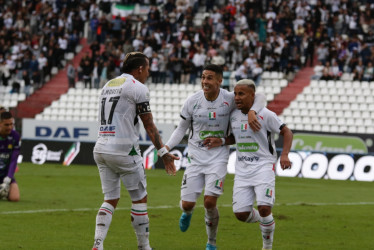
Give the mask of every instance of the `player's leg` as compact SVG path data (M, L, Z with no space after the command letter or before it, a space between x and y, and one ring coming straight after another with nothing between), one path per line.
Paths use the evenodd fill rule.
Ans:
M208 250L212 249L216 249L216 241L219 219L219 213L216 205L218 197L223 194L223 189L226 173L226 165L224 166L218 166L216 173L210 174L205 174L205 190L204 199L205 215L206 233L207 231L208 241L206 247Z
M186 170L183 177L181 187L181 197L180 206L182 211L183 211L179 221L180 230L184 233L189 227L192 216L193 211L196 201L201 194L204 184L204 175L200 173L196 173L195 171L190 171L194 168L192 166Z
M8 200L14 202L18 202L20 199L20 194L19 187L17 183L17 182L14 181L16 180L13 180L10 185L9 190Z
M264 180L268 180L263 184L261 184L255 187L255 190L258 208L261 217L260 220L260 229L262 234L263 244L263 249L272 249L275 227L275 222L272 213L272 208L274 204L275 200L275 175L273 171L268 171L260 174L257 178Z
M122 173L121 178L128 191L132 201L131 214L131 223L137 237L138 249L145 250L149 250L151 249L149 241L149 220L147 208L147 204L146 177L144 172L144 168L141 162L136 164L137 171L130 173Z
M111 223L113 214L116 207L118 203L120 196L120 180L118 175L110 168L106 164L106 159L111 158L103 154L96 154L95 152L94 157L98 167L103 191L104 195L104 201L98 211L96 218L96 222L94 244L93 249L102 250L105 239Z
M250 186L246 180L234 180L233 197L233 211L237 219L243 222L250 223L255 223L259 221L260 217L259 213L253 206L255 199L255 194L253 186Z

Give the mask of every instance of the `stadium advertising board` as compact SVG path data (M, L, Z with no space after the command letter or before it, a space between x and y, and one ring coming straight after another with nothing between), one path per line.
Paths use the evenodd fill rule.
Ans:
M281 170L279 162L279 158L276 164L276 172L277 176L308 178L318 179L349 180L365 181L374 182L374 155L327 153L317 153L300 151L290 152L289 157L292 163L292 168L289 170ZM54 163L60 163L63 165L69 165L70 163L79 164L95 165L93 158L93 151L94 143L80 142L64 142L23 140L22 144L21 153L23 156L23 161L30 162L35 164ZM143 155L144 165L146 169L158 168L163 169L164 167L161 160L158 160L157 152L153 145L141 145L140 147ZM181 145L170 151L181 158L175 163L178 170L183 169L187 166L187 147ZM229 173L235 173L235 167L236 153L233 147L231 151L227 168Z
M50 140L53 141L66 141L73 142L77 141L84 142L95 142L97 139L98 123L90 121L82 122L84 121L43 121L32 119L22 119L22 139L42 141ZM157 124L158 129L163 141L167 141L170 137L174 129L174 125L170 124ZM140 133L139 137L142 144L151 144L151 141L146 132L142 124L140 124Z
M373 142L374 138L373 135L367 134L335 134L318 132L318 133L299 131L293 131L294 135L291 149L295 151L327 152L332 153L364 154L370 153L374 153L374 147ZM276 141L277 147L282 147L283 142L283 138L279 137Z

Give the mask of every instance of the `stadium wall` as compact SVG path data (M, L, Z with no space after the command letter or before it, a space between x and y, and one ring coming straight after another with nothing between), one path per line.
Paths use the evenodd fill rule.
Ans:
M302 131L294 131L294 138L291 152L289 156L293 166L291 170L281 170L278 159L275 169L277 176L297 177L321 179L374 181L374 153L372 142L373 138L369 135L314 133ZM58 162L64 165L77 164L95 165L92 152L97 135L97 122L82 122L40 121L32 119L23 119L23 134L21 153L24 161L36 164L42 164L50 162ZM157 152L143 129L140 133L140 146L144 161L145 169L163 168L162 162L158 161ZM177 155L181 158L176 163L178 170L187 167L187 145L180 145L170 152ZM168 140L174 128L171 124L157 124L164 141ZM227 168L229 173L235 173L236 148L232 147ZM282 143L282 137L276 139L277 150L279 155Z

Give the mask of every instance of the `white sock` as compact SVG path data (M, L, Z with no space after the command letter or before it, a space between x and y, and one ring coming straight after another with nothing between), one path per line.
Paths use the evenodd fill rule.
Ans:
M254 223L260 221L260 217L261 218L258 211L254 208L252 208L252 210L249 215L249 216L245 222L250 223Z
M145 203L138 203L136 204L132 204L131 211L131 217L132 225L135 231L137 237L138 243L138 249L146 250L150 250L151 248L149 242L149 220L147 210L147 204Z
M269 216L260 218L260 227L262 235L263 243L263 248L266 249L272 249L273 238L275 227L275 222L271 213Z
M112 216L114 212L114 207L110 204L106 202L104 202L101 206L98 212L96 219L95 237L94 246L96 248L99 250L103 250L103 243L105 239L110 226L112 220Z
M215 207L211 209L205 209L205 217L206 229L208 237L208 243L214 246L216 245L216 238L218 226L219 218L219 213L217 207Z

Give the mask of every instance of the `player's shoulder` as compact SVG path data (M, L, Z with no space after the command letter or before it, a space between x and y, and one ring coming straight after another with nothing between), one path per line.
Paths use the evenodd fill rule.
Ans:
M20 139L20 135L16 130L12 130L10 134L9 133L9 137L11 137L15 140L19 140Z
M186 102L194 101L198 100L202 98L206 98L204 96L203 90L200 90L187 97Z

